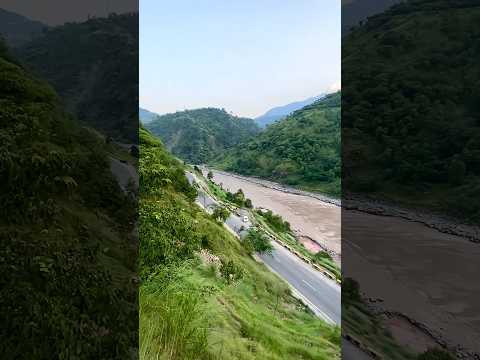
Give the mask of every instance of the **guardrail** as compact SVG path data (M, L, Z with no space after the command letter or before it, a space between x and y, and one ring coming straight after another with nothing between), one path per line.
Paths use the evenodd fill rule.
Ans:
M264 228L265 231L270 238L280 244L280 245L288 250L299 258L310 265L316 270L322 273L326 276L332 280L336 281L339 284L341 284L341 280L336 278L336 276L328 270L321 266L315 263L314 263L309 259L301 254L296 250L273 235L271 233L268 229ZM257 218L255 220L258 222Z

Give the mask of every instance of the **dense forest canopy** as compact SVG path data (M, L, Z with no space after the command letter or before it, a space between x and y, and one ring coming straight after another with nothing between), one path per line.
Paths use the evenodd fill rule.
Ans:
M344 192L362 192L448 211L453 214L480 221L480 203L474 199L480 199L480 72L477 61L480 54L480 9L476 0L410 0L396 5L384 13L370 17L364 25L356 28L344 39L342 51L343 108L344 178ZM435 195L438 190L442 193L442 197Z
M263 177L291 185L298 186L313 190L326 192L337 197L340 193L340 153L341 149L340 132L340 92L329 95L295 112L287 118L269 126L262 132L250 140L239 145L215 159L214 164L226 170L248 175Z
M210 108L201 108L203 109L187 110L160 116L151 122L145 125L153 134L159 137L173 154L190 163L199 164L204 163L209 161L219 154L237 144L248 139L260 131L259 127L250 119L233 116L222 109Z
M18 57L37 74L51 83L63 100L66 110L75 115L80 121L124 142L138 142L138 14L124 14L120 15L111 15L107 18L94 18L82 23L70 23L49 29L43 36L39 36L16 50Z
M103 139L92 130L79 126L67 116L59 104L60 99L51 87L31 75L8 55L5 45L0 43L0 212L0 271L5 275L0 278L1 357L10 359L93 358L128 358L132 348L137 346L138 313L136 305L137 289L131 282L135 267L135 253L130 235L136 213L135 201L122 192L111 173Z

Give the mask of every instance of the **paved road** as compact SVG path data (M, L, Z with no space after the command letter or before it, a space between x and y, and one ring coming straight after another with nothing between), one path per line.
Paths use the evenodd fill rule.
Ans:
M275 250L269 255L265 254L260 256L264 263L273 271L283 278L314 312L318 316L331 323L340 325L341 321L341 290L337 283L326 277L319 272L314 270L311 266L303 262L290 252L275 242L271 242ZM232 213L226 222L227 226L241 236L245 234L247 229L250 227L250 222L246 223L243 222L243 213L239 213L240 216ZM199 188L197 201L207 209L216 204L216 201ZM186 175L190 182L194 181L195 176L187 171ZM239 231L242 226L246 229L242 232Z

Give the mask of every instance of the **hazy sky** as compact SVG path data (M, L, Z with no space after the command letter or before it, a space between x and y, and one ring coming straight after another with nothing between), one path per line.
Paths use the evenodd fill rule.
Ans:
M252 117L259 116L272 107L318 95L329 90L335 90L340 86L341 12L340 0L241 0L236 1L218 0L178 0L172 1L140 0L140 106L159 113L210 106L223 108L237 115Z
M40 21L48 25L58 25L66 22L79 21L83 21L87 19L89 15L100 17L107 15L112 12L121 13L138 11L138 0L0 0L0 8L18 13L31 19Z

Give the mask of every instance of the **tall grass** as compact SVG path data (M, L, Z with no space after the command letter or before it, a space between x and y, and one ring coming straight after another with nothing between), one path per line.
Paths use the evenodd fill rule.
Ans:
M211 359L207 352L207 341L206 320L203 315L201 300L198 294L191 292L185 292L178 289L170 288L161 292L147 293L146 289L140 291L140 359L145 360L155 359L164 360L190 360Z

